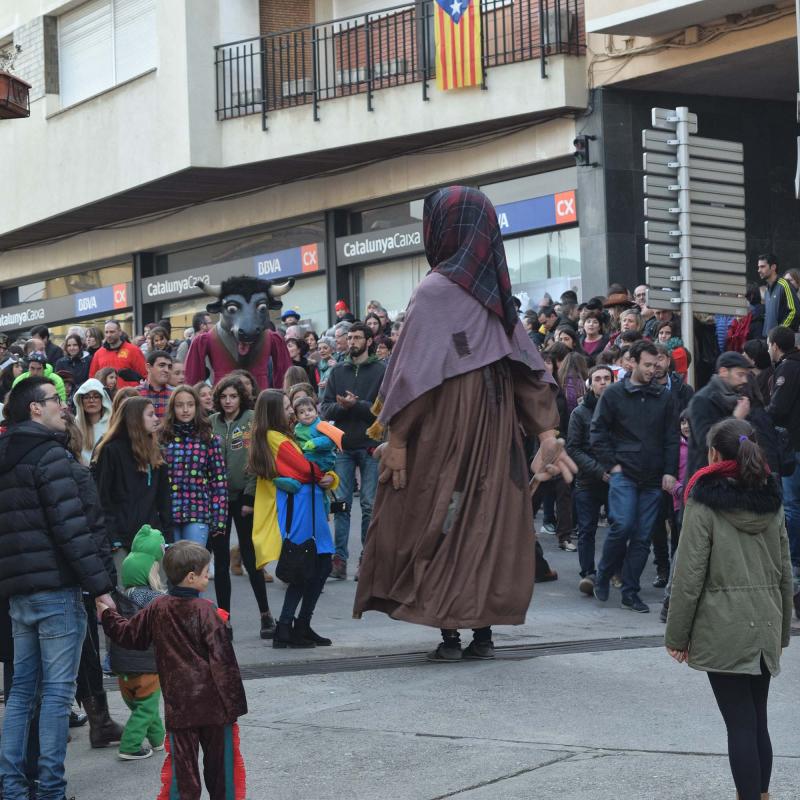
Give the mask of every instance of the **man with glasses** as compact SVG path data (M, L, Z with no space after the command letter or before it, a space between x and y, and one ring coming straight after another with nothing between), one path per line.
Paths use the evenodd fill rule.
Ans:
M348 543L350 530L350 512L355 486L355 471L358 466L361 479L359 498L362 512L361 539L363 547L370 522L377 484L378 464L372 455L379 442L370 439L366 432L376 419L371 410L384 376L385 365L371 353L372 333L363 323L354 323L347 332L348 351L344 360L330 370L321 407L321 415L344 431L343 448L337 457L335 470L341 481L336 497L346 503L346 510L335 513L335 552L331 577L342 580L347 578Z
M38 796L52 798L65 796L64 768L70 709L75 694L77 673L87 622L81 591L113 604L108 594L114 585L100 554L88 508L80 490L77 470L84 470L65 449L67 437L62 399L51 382L44 377L29 377L12 388L3 412L9 429L0 438L0 577L0 595L9 601L14 643L14 674L10 693L7 698L0 744L0 776L5 800L27 800L30 788L25 773L26 750L31 718L40 699L39 723Z

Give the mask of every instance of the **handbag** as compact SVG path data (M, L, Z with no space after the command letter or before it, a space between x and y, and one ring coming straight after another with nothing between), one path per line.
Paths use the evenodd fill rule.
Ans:
M299 544L291 542L288 538L291 532L293 516L294 494L289 494L287 500L286 523L287 538L283 540L280 554L275 573L280 580L287 584L302 585L315 576L317 569L317 552L315 534L315 501L316 487L313 474L313 466L311 466L312 524L312 537Z

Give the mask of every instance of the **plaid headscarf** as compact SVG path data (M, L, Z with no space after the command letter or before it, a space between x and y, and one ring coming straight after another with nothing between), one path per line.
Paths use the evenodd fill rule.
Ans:
M511 287L504 248L495 209L487 197L477 189L463 186L453 186L437 190L427 196L424 203L423 224L426 256L432 268L466 290L485 307L500 318L507 334L511 335L518 320L516 308L512 300Z

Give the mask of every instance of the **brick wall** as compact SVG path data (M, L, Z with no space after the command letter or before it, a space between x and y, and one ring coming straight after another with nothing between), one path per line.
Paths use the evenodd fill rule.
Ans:
M312 23L314 19L313 0L260 0L260 27L262 35L279 31L296 28Z

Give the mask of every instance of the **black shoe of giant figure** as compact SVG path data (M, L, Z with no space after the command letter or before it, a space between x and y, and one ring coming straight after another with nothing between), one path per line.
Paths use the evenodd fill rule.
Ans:
M295 619L294 626L296 630L299 630L304 640L311 643L316 646L329 646L332 644L332 640L321 636L312 629L309 622L298 619Z
M461 656L465 659L480 660L491 660L495 658L495 649L492 640L484 641L479 641L473 640L463 652Z
M90 733L90 743L92 748L102 748L119 743L123 733L123 726L117 723L110 718L105 692L83 699L83 706L89 719Z
M460 662L463 656L459 641L457 640L445 640L433 651L427 655L427 660L432 662L441 663L453 663Z

